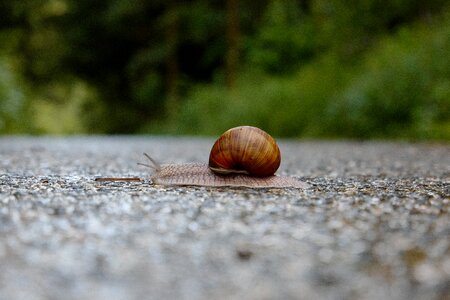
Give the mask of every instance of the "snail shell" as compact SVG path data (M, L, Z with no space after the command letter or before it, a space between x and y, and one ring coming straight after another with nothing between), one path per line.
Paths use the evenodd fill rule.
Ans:
M150 161L152 165L144 165L154 169L151 179L154 184L165 185L227 187L273 188L307 188L308 184L291 177L274 175L280 164L281 160L280 150L275 141L270 135L258 128L249 126L241 126L226 131L215 143L211 151L208 165L201 163L175 164L167 164L161 165L148 155L143 153Z
M220 136L214 144L211 150L209 160L209 167L213 172L221 174L227 174L238 173L261 177L273 175L280 166L281 156L279 148L274 139L264 131L258 128L249 126L241 126L230 129Z

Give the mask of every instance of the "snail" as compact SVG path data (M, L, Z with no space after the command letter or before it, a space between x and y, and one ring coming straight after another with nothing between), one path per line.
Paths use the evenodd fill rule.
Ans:
M280 150L274 139L267 133L259 128L248 126L241 126L230 129L220 136L214 144L211 150L208 165L200 163L174 164L165 164L161 165L148 155L143 153L149 160L151 164L140 164L154 169L154 172L150 178L155 185L183 185L221 187L280 188L307 188L307 184L292 177L274 175L280 165L281 159Z

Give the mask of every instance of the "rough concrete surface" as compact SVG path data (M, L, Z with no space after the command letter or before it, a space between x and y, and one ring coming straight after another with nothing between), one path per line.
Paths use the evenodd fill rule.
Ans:
M296 177L311 185L306 189L270 189L183 187L153 186L148 178L151 170L135 164L144 161L143 151L163 162L206 162L213 139L117 136L113 137L74 137L70 138L0 137L0 299L296 299L450 299L450 145L371 142L301 142L282 140L280 146L283 157L279 173ZM97 176L139 176L143 182L95 182Z

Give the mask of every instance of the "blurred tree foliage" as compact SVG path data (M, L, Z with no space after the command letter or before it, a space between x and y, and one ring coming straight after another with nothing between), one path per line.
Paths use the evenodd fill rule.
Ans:
M0 133L128 133L141 132L164 133L217 134L228 127L244 123L260 126L279 136L432 139L450 140L450 5L444 0L347 1L341 0L268 0L259 1L237 0L196 0L188 1L166 0L23 0L0 2Z

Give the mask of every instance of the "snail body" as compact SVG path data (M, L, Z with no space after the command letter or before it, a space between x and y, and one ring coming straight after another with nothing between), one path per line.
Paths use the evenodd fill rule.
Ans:
M161 165L159 170L157 170L151 177L152 183L159 185L201 186L218 187L237 187L260 188L308 188L307 184L292 177L271 175L273 176L260 177L256 177L244 174L232 174L224 175L215 173L209 168L207 164L201 163L188 163L184 164L173 164Z
M203 163L171 164L160 165L148 155L144 154L151 161L152 165L145 165L155 170L151 177L152 183L160 185L183 185L221 187L277 188L307 188L307 184L291 177L273 175L280 165L281 157L279 147L271 136L259 128L248 126L240 126L226 131L214 144L211 150L208 165Z

